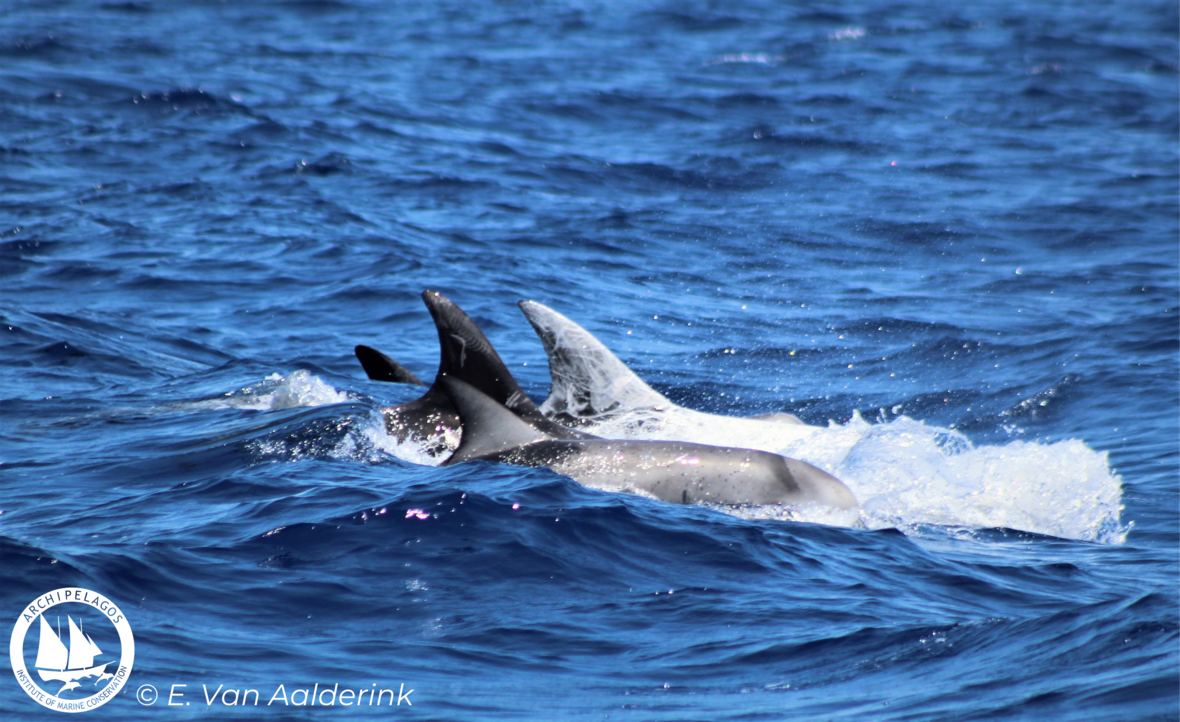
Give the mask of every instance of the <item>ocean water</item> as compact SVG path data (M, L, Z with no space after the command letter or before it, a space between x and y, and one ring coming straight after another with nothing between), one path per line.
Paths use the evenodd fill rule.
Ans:
M1176 719L1180 714L1180 14L1175 3L868 2L820 3L403 2L296 0L288 2L8 2L0 13L0 623L15 624L28 604L54 588L83 587L118 603L135 635L135 665L120 692L87 719L391 718L458 720ZM584 487L551 471L472 463L448 467L384 434L378 408L416 398L420 389L366 380L351 351L360 342L383 350L429 382L439 359L436 332L418 294L442 291L472 315L535 401L549 393L545 352L515 303L535 299L581 323L658 391L687 409L738 417L785 410L820 428L807 438L684 414L664 430L684 439L766 448L807 460L841 477L861 500L860 509L684 506ZM294 689L406 690L402 704L299 706ZM24 720L52 716L3 673L0 716ZM116 627L80 613L76 619L109 661ZM600 433L649 434L636 416ZM38 632L17 646L32 670Z

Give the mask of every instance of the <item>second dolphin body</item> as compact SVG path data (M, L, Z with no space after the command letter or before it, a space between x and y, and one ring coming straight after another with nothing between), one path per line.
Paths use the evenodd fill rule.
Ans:
M838 479L811 464L764 451L682 442L555 438L516 415L467 383L448 377L440 377L438 384L457 410L462 424L461 443L444 465L481 460L531 467L547 467L590 487L618 491L639 492L667 502L680 503L700 502L730 505L800 504L811 503L842 509L857 507L855 495Z

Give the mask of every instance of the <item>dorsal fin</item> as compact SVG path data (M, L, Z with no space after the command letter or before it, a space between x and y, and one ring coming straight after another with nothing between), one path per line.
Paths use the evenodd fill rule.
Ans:
M454 377L440 375L435 382L447 395L457 410L461 421L461 443L453 454L443 465L449 465L503 452L533 442L552 438L520 418L508 409L472 386Z
M531 418L542 418L541 413L520 387L488 340L476 325L458 306L436 291L424 290L422 297L436 324L440 345L440 363L435 383L444 376L449 376L465 382L522 417Z
M559 313L533 301L521 301L518 305L542 341L548 356L552 382L550 395L540 408L545 414L554 415L563 414L574 418L595 416L621 409L661 407L671 408L675 405L646 384L590 333Z
M364 345L356 345L354 352L370 380L426 386L423 382L410 371L380 351Z

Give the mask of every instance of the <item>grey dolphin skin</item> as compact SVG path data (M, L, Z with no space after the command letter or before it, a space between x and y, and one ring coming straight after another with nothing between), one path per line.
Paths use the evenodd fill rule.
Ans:
M387 432L401 441L408 439L432 444L428 452L437 455L451 449L447 439L453 439L460 427L459 417L446 393L440 387L439 380L445 376L459 379L478 389L519 416L545 429L547 433L558 438L578 438L581 433L563 428L545 418L519 386L490 343L476 325L458 306L436 291L424 290L422 297L436 325L440 344L440 363L434 384L418 399L396 406L382 409ZM358 347L357 354L370 377L382 381L389 372L389 364L402 368L386 356L367 347ZM374 352L380 358L361 352L361 348Z
M443 465L482 460L529 467L547 467L590 487L621 491L643 492L663 501L678 503L707 502L723 504L792 504L813 503L843 509L859 505L853 493L835 477L810 464L763 451L710 446L686 442L609 440L592 437L573 439L554 438L463 381L449 376L440 376L435 385L449 397L462 422L461 444Z

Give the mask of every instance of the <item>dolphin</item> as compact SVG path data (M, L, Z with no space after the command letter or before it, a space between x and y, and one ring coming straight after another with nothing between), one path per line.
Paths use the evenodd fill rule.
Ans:
M544 415L561 423L586 429L599 435L622 438L635 437L693 441L778 450L813 435L820 427L805 424L792 414L776 413L744 418L709 414L678 406L646 384L593 335L563 315L537 302L521 301L518 305L542 342L548 357L551 380L550 394L539 408Z
M814 503L846 510L858 506L855 495L840 480L811 464L764 451L668 441L612 440L586 436L574 439L555 438L465 382L450 376L441 376L435 384L448 396L463 423L460 444L443 466L476 460L490 461L528 467L547 467L591 488L642 493L664 501L676 503L755 504L793 504Z
M428 444L427 453L436 456L449 452L459 445L460 419L450 399L440 386L440 379L448 375L471 385L517 415L557 438L580 438L583 433L562 427L546 418L520 387L488 340L475 324L458 306L436 291L426 290L421 295L436 325L440 344L440 362L434 383L417 400L381 409L387 432L400 442L408 440ZM357 354L370 378L387 381L393 376L404 378L414 376L390 358L368 347L357 346Z
M522 301L518 304L541 340L547 354L552 382L548 398L535 410L571 431L570 426L604 437L695 441L777 452L805 441L822 427L805 424L792 414L780 412L748 417L721 416L680 407L646 384L593 335L561 314L535 301ZM434 387L418 401L384 410L389 432L404 441L406 427L414 428L413 438L434 443L442 434L446 451L456 448L459 423L444 395ZM436 315L436 323L451 324L470 336L479 362L497 364L510 379L510 375L479 329L454 304L439 296L451 309ZM370 352L361 360L370 379L389 380L403 374L404 368L377 350L360 347ZM503 403L520 387L514 383L500 390L475 382L477 388ZM444 373L448 341L440 325L440 343L445 347L439 373ZM416 421L429 417L424 424Z

